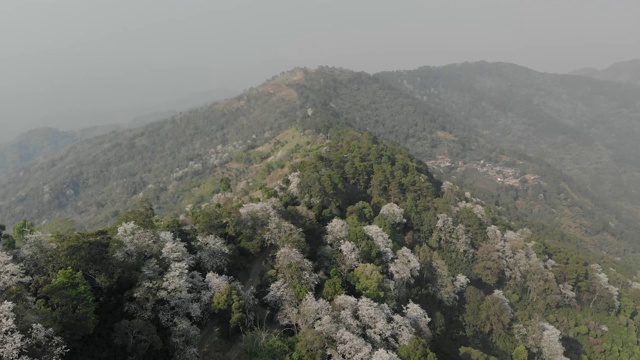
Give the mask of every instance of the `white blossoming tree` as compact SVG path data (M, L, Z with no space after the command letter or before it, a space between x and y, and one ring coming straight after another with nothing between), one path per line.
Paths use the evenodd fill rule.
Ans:
M357 360L369 360L371 356L372 347L362 338L344 329L340 329L336 335L337 351L340 358L346 360L350 359Z
M340 245L344 241L347 239L348 234L349 230L349 226L346 221L338 218L335 218L328 223L326 227L326 232L325 241L330 245L335 247Z
M163 247L163 240L150 230L144 229L132 222L127 222L122 224L118 227L116 239L119 243L114 256L116 259L135 266L140 264L154 256L159 255Z
M338 264L343 273L347 274L347 272L356 268L360 265L360 261L359 250L356 245L352 242L348 241L343 241L340 245L339 249L340 251L340 258L342 261Z
M398 294L401 299L407 293L407 286L413 283L414 278L418 275L420 268L420 264L416 256L412 253L410 249L404 247L397 251L395 260L390 264L389 269L393 277Z
M265 300L273 306L279 309L279 321L283 324L294 324L298 323L298 311L297 306L306 296L309 292L313 290L319 281L318 275L313 272L313 264L308 260L297 250L290 247L284 247L277 252L276 257L276 267L278 280L271 284L270 288Z
M385 233L383 229L382 229L376 225L369 225L362 227L367 235L372 238L372 239L378 248L381 254L384 261L387 262L391 261L394 256L392 248L392 243L389 235Z
M5 300L0 305L0 359L13 360L46 359L44 360L61 360L68 350L62 338L55 335L52 329L48 329L38 323L34 323L26 336L19 332L15 314L13 312L14 304Z
M197 238L196 246L198 250L197 255L198 260L205 271L225 271L229 260L230 251L224 240L217 236L212 235L204 237L201 236Z
M564 356L564 348L561 342L561 332L556 328L550 324L545 322L539 324L542 330L542 337L540 343L540 347L545 358L551 360L551 359L558 360L568 360L568 358Z
M599 264L593 264L589 266L592 292L595 294L589 306L592 307L596 304L600 305L613 314L617 313L620 307L619 294L619 289L609 283L608 277L604 272L602 268Z
M379 214L390 224L394 225L397 224L405 223L406 221L404 217L404 210L394 203L388 203L382 207Z
M31 280L29 276L25 275L22 266L13 262L12 257L3 251L0 251L0 298L5 290L16 285L20 283L27 283Z
M397 350L400 345L407 344L411 338L417 335L427 337L431 336L427 326L430 320L426 313L417 304L409 303L404 309L404 315L394 313L387 304L377 303L366 297L356 299L347 295L341 295L334 300L332 307L333 327L327 326L326 315L315 317L321 320L315 321L315 330L333 339L338 345L347 338L359 344L368 344L363 348L376 349L383 349L391 351ZM334 328L340 329L337 333ZM344 352L339 352L344 356Z

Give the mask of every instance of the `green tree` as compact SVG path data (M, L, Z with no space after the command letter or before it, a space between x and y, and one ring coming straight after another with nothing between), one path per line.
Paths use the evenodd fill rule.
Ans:
M15 241L24 241L25 236L34 232L35 228L33 223L25 219L23 219L14 225L12 229L12 236Z
M223 192L230 192L232 191L231 184L231 179L228 177L223 177L221 178L220 179L220 191Z
M91 334L98 321L95 312L97 305L92 294L90 286L83 276L81 271L75 272L70 269L60 269L50 284L43 288L38 301L38 305L41 310L47 324L55 329L68 340L75 340L87 335Z
M115 229L119 225L123 223L129 222L133 222L142 228L151 230L156 229L156 224L154 220L155 216L156 215L152 204L149 199L145 198L141 198L137 203L136 208L122 214L118 218L118 220L115 225Z
M345 293L344 289L342 286L342 279L339 274L339 272L335 269L331 269L331 277L325 281L323 289L323 295L326 300L332 301L336 297Z
M113 259L110 254L111 239L106 230L100 230L95 232L85 233L72 233L65 235L59 234L54 237L55 249L55 255L59 268L69 268L76 271L80 271L90 279L94 285L99 284L103 288L116 281L116 273L118 269L114 266Z
M476 349L468 347L461 347L459 350L460 355L461 359L468 360L497 360L497 358L486 354Z
M228 320L230 329L240 326L242 321L246 318L245 311L245 303L237 288L230 284L215 293L212 302L212 309L216 312L223 313Z
M480 307L480 314L483 326L482 329L486 334L491 334L495 337L502 337L507 335L507 330L510 322L513 316L510 308L500 291L500 296L492 295L486 297Z
M324 359L324 350L327 345L321 334L312 329L303 329L298 336L298 341L295 346L295 351L291 357L296 360L320 360Z
M365 263L356 268L351 275L351 279L350 280L357 290L365 296L371 298L372 300L379 301L383 299L385 294L384 291L384 277L381 273L379 267L373 264Z
M251 360L283 360L292 352L290 346L278 337L266 332L255 330L245 335L242 342L242 346L243 354L242 359Z
M502 264L500 260L500 255L496 250L496 245L493 243L484 243L476 252L478 260L473 269L477 277L486 283L492 286L496 285L501 281L503 269L502 268Z
M229 204L215 204L204 208L192 211L192 217L200 235L209 235L214 234L223 237L227 236L227 235L230 230L229 225L239 221L237 212L237 208ZM242 228L240 225L235 231L237 231Z
M512 360L527 360L528 358L528 352L527 348L523 345L522 344L518 346L517 346L514 351L513 351L511 356Z
M350 207L347 210L347 215L350 221L354 224L366 224L371 222L374 218L374 214L373 210L367 202L361 201Z
M67 236L74 233L76 228L75 221L69 218L61 218L63 219L58 219L47 222L43 227L42 232L47 234L51 234L54 238L58 238L62 237Z
M486 297L481 290L472 286L468 286L464 293L464 298L466 302L465 311L462 317L463 322L465 326L467 336L477 342L479 338L477 334L481 333L486 326L482 311L482 306Z
M9 251L9 250L13 250L15 247L15 240L10 234L6 234L5 231L6 231L6 227L4 224L0 224L0 243L2 247L2 250Z
M408 343L402 345L398 348L397 353L398 357L402 360L437 360L436 355L429 350L426 340L422 338L414 336L410 339Z

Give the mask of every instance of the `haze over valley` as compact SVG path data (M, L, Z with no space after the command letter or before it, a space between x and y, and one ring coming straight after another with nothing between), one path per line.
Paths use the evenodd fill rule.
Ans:
M371 73L482 60L515 63L541 72L566 73L582 68L605 68L616 62L639 58L640 39L636 16L639 4L627 0L611 2L570 0L557 4L498 0L450 2L405 2L391 6L383 1L353 1L346 4L333 0L313 1L303 7L293 0L283 0L273 3L216 1L185 5L166 0L116 1L93 3L71 0L57 2L7 0L0 3L0 42L4 46L0 56L1 142L6 142L31 129L44 126L68 130L127 122L137 116L164 110L184 110L164 107L167 103L204 91L225 88L240 92L262 82L275 74L296 67L336 66Z

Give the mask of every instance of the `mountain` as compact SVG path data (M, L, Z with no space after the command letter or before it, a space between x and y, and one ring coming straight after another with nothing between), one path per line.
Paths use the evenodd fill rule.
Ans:
M52 155L66 149L77 142L114 131L138 127L177 115L181 111L205 105L232 97L237 94L234 90L222 88L199 92L180 99L162 104L159 108L163 108L167 110L146 113L138 116L127 122L123 122L115 115L106 122L114 122L113 124L93 126L76 130L64 131L49 127L38 128L25 132L12 141L5 143L0 143L0 176L19 169L38 159ZM97 115L99 123L102 115ZM85 115L90 117L95 115Z
M32 162L52 154L57 153L68 148L73 144L79 141L117 130L121 127L114 125L111 126L100 126L92 127L76 131L62 131L57 129L46 127L34 129L22 134L12 141L7 143L0 144L0 176L4 175L12 171L16 171Z
M73 133L64 132L51 128L39 128L23 134L10 143L0 144L0 174L10 170L19 168L31 162L44 154L57 152L65 148L76 141L76 137Z
M133 204L137 195L143 194L158 202L158 206L164 211L181 209L183 205L183 191L190 186L189 182L194 175L201 180L221 161L227 160L234 148L248 146L252 142L262 142L271 128L282 130L284 123L291 125L298 117L298 104L286 97L267 91L276 85L271 84L232 100L218 104L211 104L185 112L169 119L148 124L142 127L123 130L76 143L66 150L26 167L20 172L3 179L0 189L0 206L3 220L11 224L24 217L39 222L66 217L70 217L87 228L105 224L113 220L119 212ZM258 136L252 141L253 134Z
M640 165L637 158L640 148L636 140L640 134L640 90L621 84L568 75L545 74L511 64L479 62L438 67L426 67L414 70L385 73L377 75L426 103L445 108L457 117L453 126L465 127L487 142L507 152L503 155L524 154L530 159L527 163L547 164L554 169L541 170L545 175L562 179L557 185L571 184L573 191L561 190L555 195L577 202L584 202L583 208L600 208L583 220L592 221L598 213L614 212L615 216L609 223L598 220L596 228L614 228L619 221L632 225L638 221L640 195L635 184L640 180ZM576 227L576 218L567 220L566 227ZM544 202L553 200L543 192L535 194L545 198ZM570 216L575 217L574 205L569 205ZM634 243L633 235L627 234L629 243ZM460 169L451 158L452 167ZM608 243L604 236L602 244Z
M136 128L121 129L79 141L54 155L33 162L0 180L0 219L14 230L0 226L0 313L3 331L15 341L0 343L0 350L32 357L108 358L307 359L339 358L408 359L528 359L637 358L640 298L638 224L632 183L637 175L633 154L638 92L630 86L572 75L545 74L511 64L479 62L371 75L337 68L295 69L278 75L232 99L195 108Z
M233 99L195 109L143 127L109 134L85 141L50 159L28 167L19 174L4 180L0 189L0 217L10 224L25 218L40 222L69 217L85 229L108 224L142 197L149 198L160 214L179 214L186 206L194 205L190 193L203 185L219 166L233 158L235 152L259 146L290 126L322 132L336 125L374 133L384 139L407 147L413 155L428 162L443 180L450 180L472 191L497 206L496 211L550 236L581 251L585 248L602 252L635 269L639 255L635 234L640 231L633 184L638 175L634 152L636 101L638 94L621 85L573 76L544 74L510 64L472 63L373 75L332 68L298 69L281 74Z
M151 202L143 200L104 229L78 233L67 223L48 224L37 231L26 221L11 235L1 235L4 251L0 251L0 311L4 341L0 343L0 352L36 358L67 358L240 359L469 359L631 359L640 356L637 337L640 284L611 268L612 263L594 253L585 257L534 230L519 227L509 219L495 214L496 208L451 183L438 181L425 163L413 157L406 148L388 143L372 134L329 127L312 119L314 110L308 106L298 121L313 120L301 128L290 128L222 151L230 152L203 182L191 176L186 192L194 203L174 216L155 214ZM240 106L259 107L258 97L283 110L280 95L293 100L287 88L303 85L300 71L257 88ZM338 73L351 79L360 79L356 86L363 90L363 74ZM327 82L332 71L319 74Z
M579 69L572 72L569 74L584 76L602 80L611 81L630 84L636 86L640 86L640 59L630 60L616 63L607 68L600 70L593 68L589 68Z
M260 145L282 130L294 126L321 131L336 125L351 126L365 130L371 120L383 128L374 129L400 143L403 135L389 130L396 127L391 120L403 115L402 121L416 123L421 127L412 130L415 141L423 143L441 143L442 151L454 151L462 155L472 141L454 142L442 142L435 128L445 128L448 118L409 95L365 73L356 73L341 69L321 68L316 70L297 69L277 76L263 84L233 99L191 110L162 121L149 124L143 127L109 134L76 144L70 149L47 160L25 168L23 172L5 180L0 188L2 203L2 219L11 224L26 216L38 222L64 217L71 217L88 228L109 223L118 215L118 211L129 208L138 194L150 198L160 213L181 211L186 204L183 192L209 176L219 165L230 159L235 151ZM427 156L431 150L420 146L422 156ZM411 129L407 124L403 131Z
M462 123L481 132L487 140L506 149L524 152L530 156L546 160L588 187L591 191L619 201L628 200L626 205L637 205L640 195L633 186L640 178L640 164L636 155L640 149L635 139L640 135L640 89L631 89L622 85L576 77L538 73L522 67L507 64L473 63L437 68L422 68L412 71L379 75L392 78L396 84L425 101L438 103L461 117Z

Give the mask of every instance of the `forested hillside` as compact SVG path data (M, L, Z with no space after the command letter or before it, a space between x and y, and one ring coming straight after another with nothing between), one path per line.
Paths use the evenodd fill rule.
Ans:
M511 64L478 62L434 68L426 67L411 71L379 74L426 101L440 104L459 116L460 121L482 133L485 139L504 148L521 151L533 157L544 159L604 199L635 208L640 196L634 185L640 180L640 164L636 155L640 150L637 140L640 135L640 90L625 85L589 79L577 76L545 74Z
M501 149L504 161L491 160L483 154L484 164L460 164L457 157L445 156L432 163L441 167L446 172L465 173L469 171L489 173L504 183L514 173L516 182L521 179L522 170L533 175L540 175L540 181L547 183L546 190L554 189L555 195L551 196L545 191L538 191L527 198L522 191L514 197L520 208L524 202L534 205L524 212L530 213L546 204L555 209L554 216L559 218L561 227L577 230L586 225L587 230L578 230L585 235L600 237L600 244L610 243L611 236L625 239L628 244L636 244L634 231L620 231L622 227L632 228L638 223L640 194L636 186L640 178L640 166L637 155L640 151L637 139L640 134L640 90L627 85L584 78L580 76L545 74L511 64L478 62L385 73L375 75L433 106L443 107L456 116L454 126L466 127L481 139ZM607 218L601 216L607 213L615 215ZM569 215L563 208L571 209Z
M596 250L615 259L631 273L635 272L639 255L636 234L640 232L633 185L638 175L634 153L638 91L627 92L625 86L575 76L543 74L509 64L474 63L438 68L423 68L410 72L385 73L373 76L337 68L297 69L281 74L233 99L199 108L141 128L113 133L83 142L49 160L38 163L3 181L0 187L0 219L12 225L23 218L40 223L68 217L84 230L107 225L123 212L133 207L140 195L150 199L159 213L177 215L192 202L189 194L199 187L207 188L208 179L233 158L235 152L260 146L274 134L294 125L322 132L336 125L372 132L384 139L407 147L413 155L429 163L441 179L452 181L496 206L496 211L526 226L537 229L576 251Z
M300 116L299 105L288 97L272 93L266 87L224 103L196 108L163 121L151 123L143 127L115 132L77 143L67 150L35 164L1 181L0 194L0 217L11 224L25 217L39 223L60 218L70 218L83 228L88 229L111 222L120 212L131 208L136 201L136 196L143 192L163 211L181 211L184 193L200 180L207 176L221 163L228 161L233 151L264 142L273 129L281 130L293 124Z
M69 222L61 221L42 227L23 221L2 237L0 261L0 354L4 359L43 358L325 359L495 359L628 359L640 357L637 328L640 285L611 268L599 254L580 255L549 237L498 214L498 208L448 182L436 180L425 163L414 158L406 148L390 145L371 134L327 128L318 131L294 128L265 137L260 146L238 150L217 169L216 175L189 194L191 204L177 216L155 214L152 202L142 198L133 210L123 213L106 228L77 233Z

